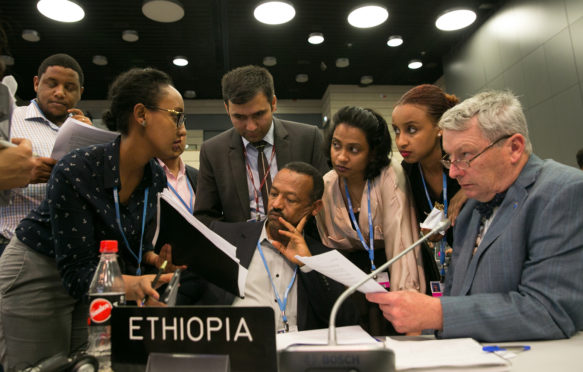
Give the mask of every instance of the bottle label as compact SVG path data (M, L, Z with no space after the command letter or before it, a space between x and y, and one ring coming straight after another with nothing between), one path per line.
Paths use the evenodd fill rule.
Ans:
M98 294L89 296L90 300L89 312L90 326L97 325L102 326L109 325L113 306L117 306L125 302L125 297L123 293L116 294Z

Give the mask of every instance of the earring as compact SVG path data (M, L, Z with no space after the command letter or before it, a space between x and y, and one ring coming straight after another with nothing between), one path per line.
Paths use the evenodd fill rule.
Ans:
M139 123L144 127L146 127L147 124L145 120Z
M437 137L441 137L442 136L441 132L437 134Z

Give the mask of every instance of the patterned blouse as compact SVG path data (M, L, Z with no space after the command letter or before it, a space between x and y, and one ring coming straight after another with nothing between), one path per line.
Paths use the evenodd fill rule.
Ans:
M113 142L75 150L64 157L55 165L48 183L47 196L38 208L34 210L21 222L16 231L18 239L39 253L54 257L65 287L71 296L78 299L86 294L100 257L99 246L101 240L117 240L120 265L124 274L135 275L138 267L137 259L142 231L145 191L148 187L146 213L146 227L143 239L143 251L153 250L151 243L156 221L157 193L162 191L166 185L166 175L153 158L145 167L143 178L126 203L119 206L122 225L132 253L127 247L118 226L114 198L114 188L122 189L119 173L119 148L121 136Z

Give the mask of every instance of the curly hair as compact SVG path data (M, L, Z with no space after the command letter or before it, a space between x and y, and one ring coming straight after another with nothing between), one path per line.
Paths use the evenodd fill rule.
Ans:
M330 161L331 157L330 153L332 140L335 129L338 125L343 124L362 130L364 132L369 148L369 161L364 173L364 179L371 180L380 175L383 168L389 165L391 153L391 138L387 123L381 115L371 109L353 106L345 106L335 113L332 120L333 124L329 130L326 140L325 149L325 154Z

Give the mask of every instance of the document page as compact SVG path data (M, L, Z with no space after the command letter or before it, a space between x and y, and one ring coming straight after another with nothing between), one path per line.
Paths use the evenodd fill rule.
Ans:
M435 370L438 368L451 371L466 370L471 367L474 370L483 370L508 371L510 366L509 362L494 354L483 351L481 345L473 339L469 338L465 338L441 340L400 341L387 336L385 346L395 352L396 366L397 371L404 371Z
M349 287L357 283L365 278L367 274L360 269L337 250L332 250L323 254L307 257L296 256L297 259L312 269L332 279ZM365 293L386 292L386 289L374 280L370 279L359 287L358 291Z
M113 141L119 134L118 132L114 132L98 128L94 126L86 124L73 118L68 118L62 125L58 132L51 156L51 158L58 160L71 151L80 148L92 145L105 143Z
M291 345L297 344L310 345L324 345L328 344L328 328L320 329L296 332L280 333L276 335L276 340L277 350L282 350ZM371 336L360 326L346 326L336 328L337 334L337 340L338 344L375 344L379 342Z

